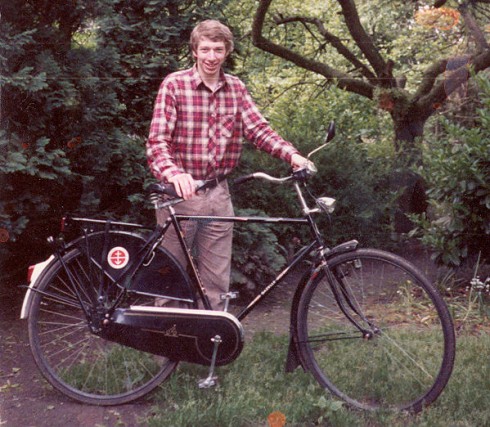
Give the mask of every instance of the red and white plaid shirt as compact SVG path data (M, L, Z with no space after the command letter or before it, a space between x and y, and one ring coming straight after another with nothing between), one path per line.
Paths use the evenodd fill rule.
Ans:
M168 75L161 84L156 100L148 140L146 145L148 162L152 172L158 180L165 181L179 173L189 173L196 179L207 179L228 174L237 164L241 154L243 137L253 143L257 148L289 163L292 155L298 152L292 145L274 132L258 110L244 84L237 78L222 72L216 89L213 93L203 82L195 66L193 68Z

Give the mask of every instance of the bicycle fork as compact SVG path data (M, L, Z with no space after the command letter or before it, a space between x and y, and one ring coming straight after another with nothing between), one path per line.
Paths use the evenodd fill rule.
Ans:
M369 340L380 333L380 329L367 319L363 313L356 300L347 287L343 284L342 280L345 273L341 271L332 272L326 260L323 260L320 267L324 272L338 306L341 311L352 324L361 332L364 339ZM361 319L364 324L369 326L369 330L363 326L354 318L353 313Z

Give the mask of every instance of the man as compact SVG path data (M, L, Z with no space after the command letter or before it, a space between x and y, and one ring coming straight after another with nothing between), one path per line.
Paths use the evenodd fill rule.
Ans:
M226 177L238 163L242 148L242 138L247 139L259 149L290 163L293 168L302 167L307 161L292 145L273 131L258 110L243 83L237 78L223 72L222 65L233 49L233 37L230 29L216 20L206 20L197 25L192 32L190 42L195 64L192 68L171 74L165 78L161 85L156 99L147 147L147 159L152 172L159 181L171 183L175 186L176 192L186 200L175 207L176 212L185 215L209 215L230 216L234 215ZM198 270L213 308L218 309L223 305L219 295L228 292L231 266L232 223L213 222L200 224L194 221L186 221L182 225L186 241L196 250ZM169 230L162 244L185 266L186 260L173 230ZM196 194L195 180L214 180L212 185ZM161 223L166 220L167 212L157 212L157 221Z

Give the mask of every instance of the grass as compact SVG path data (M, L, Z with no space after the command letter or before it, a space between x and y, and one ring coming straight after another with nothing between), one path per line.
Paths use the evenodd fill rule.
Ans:
M277 410L286 416L286 426L431 426L469 426L474 427L490 425L490 336L484 333L458 336L456 365L450 381L443 393L434 404L418 415L374 413L350 410L319 387L311 376L299 369L290 375L283 372L287 349L287 337L279 337L262 332L247 344L242 354L233 364L218 369L220 383L216 389L201 390L197 386L197 380L207 375L207 368L183 364L168 382L164 383L154 397L155 406L152 417L146 420L149 426L210 426L215 427L268 426L267 416Z

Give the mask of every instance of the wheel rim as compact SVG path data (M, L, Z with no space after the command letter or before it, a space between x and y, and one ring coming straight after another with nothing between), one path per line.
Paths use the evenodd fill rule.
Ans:
M348 321L339 308L333 292L322 275L308 291L302 305L307 313L300 326L300 341L310 368L318 381L325 387L353 406L365 409L394 408L417 411L437 397L448 380L454 357L454 341L451 324L445 306L434 299L431 289L427 292L421 283L423 279L409 269L402 268L399 260L374 253L363 252L358 259L351 256L339 257L339 261L333 260L330 266L336 273L336 277L350 296L354 309L358 308L373 325L367 326L351 307L347 309L356 321L373 335L368 337Z
M58 264L47 274L34 299L29 319L29 332L31 347L36 362L43 374L53 386L67 395L82 402L103 405L121 404L134 400L148 393L169 376L176 366L175 362L104 340L91 331L84 312L66 273ZM84 257L77 251L73 251L65 259L87 310L90 310L94 289L88 277L94 278L94 271L88 272ZM154 298L140 297L135 303L140 305L153 304Z

